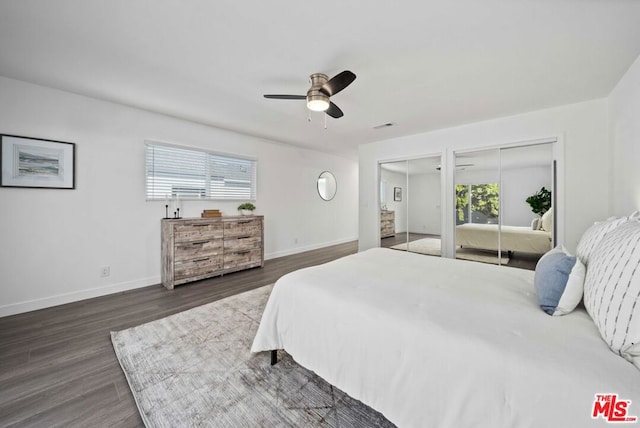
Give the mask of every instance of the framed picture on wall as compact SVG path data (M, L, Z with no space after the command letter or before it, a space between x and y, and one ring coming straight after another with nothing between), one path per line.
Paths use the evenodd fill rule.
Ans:
M0 163L1 167L0 186L6 187L48 188L59 189L75 189L75 143L0 134Z
M402 188L398 187L394 187L394 201L402 201Z

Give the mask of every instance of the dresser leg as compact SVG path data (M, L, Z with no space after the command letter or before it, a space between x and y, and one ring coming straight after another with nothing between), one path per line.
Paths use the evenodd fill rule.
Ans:
M278 361L277 352L277 350L271 350L271 365L275 365Z

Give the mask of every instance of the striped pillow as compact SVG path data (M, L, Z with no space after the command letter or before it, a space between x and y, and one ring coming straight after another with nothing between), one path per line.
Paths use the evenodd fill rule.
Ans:
M595 223L584 232L578 244L576 251L576 256L583 264L588 266L589 260L591 254L605 234L606 234L629 220L628 216L620 218L613 217L604 221Z
M584 286L584 302L586 309L598 328L602 337L612 350L631 362L640 370L640 220L631 219L604 235L597 246L591 253Z

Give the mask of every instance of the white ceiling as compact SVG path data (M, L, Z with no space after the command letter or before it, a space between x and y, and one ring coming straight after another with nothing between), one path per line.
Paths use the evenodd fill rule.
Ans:
M607 96L634 60L640 55L640 0L505 0L407 1L383 2L340 0L314 2L295 0L0 0L0 75L91 96L270 139L355 157L358 144ZM326 131L323 113L314 113L309 124L304 101L264 100L264 93L306 94L309 74L319 71L332 76L348 68L358 76L353 85L331 98L346 114L340 119L327 118ZM377 130L372 127L389 122L397 125Z

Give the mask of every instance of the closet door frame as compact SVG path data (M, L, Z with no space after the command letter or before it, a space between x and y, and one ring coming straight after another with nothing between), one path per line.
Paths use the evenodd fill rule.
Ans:
M564 135L533 140L527 140L510 143L479 147L472 147L460 149L451 149L446 152L446 162L447 170L445 176L446 185L445 197L446 201L444 205L447 211L444 216L444 221L447 225L445 230L450 232L442 235L447 235L446 244L443 244L443 253L446 257L455 258L455 218L456 208L455 187L456 183L455 168L456 157L464 154L487 150L499 150L522 147L551 143L552 151L551 175L553 194L554 215L553 238L552 247L564 244L565 226L565 189L564 174L565 169L564 148ZM504 204L500 196L500 208ZM498 226L501 227L502 215ZM500 178L503 172L499 171ZM502 187L502 181L499 186Z

